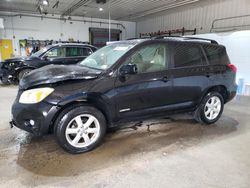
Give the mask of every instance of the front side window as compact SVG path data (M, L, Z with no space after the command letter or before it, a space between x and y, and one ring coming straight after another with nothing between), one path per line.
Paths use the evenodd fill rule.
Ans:
M46 51L49 51L47 50L53 46L50 45L45 47L44 47L38 51L32 54L31 56L34 57L39 57L43 55Z
M125 63L126 64L133 64L137 65L137 72L140 73L155 72L165 70L167 69L168 62L167 64L166 62L168 55L165 54L167 54L166 45L162 44L157 44L155 45L149 45L140 49L131 56Z
M64 47L57 47L59 48L54 48L50 50L46 53L46 56L50 58L65 57L66 55L66 48Z
M175 48L175 52L174 56L175 62L175 66L176 68L194 66L198 66L203 65L204 58L202 55L202 53L200 47L196 45L182 44L181 45L177 45Z
M81 62L80 65L83 66L87 67L101 70L105 70L107 69L117 62L118 59L120 58L127 52L132 48L134 47L134 44L124 43L119 43L115 44L111 44L100 49L86 58L86 59Z

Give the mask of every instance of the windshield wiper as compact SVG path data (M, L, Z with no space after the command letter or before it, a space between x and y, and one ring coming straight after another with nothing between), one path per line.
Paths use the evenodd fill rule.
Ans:
M94 67L90 67L85 65L80 64L80 66L87 67L85 68L93 69L101 71L103 71L103 69L99 69Z

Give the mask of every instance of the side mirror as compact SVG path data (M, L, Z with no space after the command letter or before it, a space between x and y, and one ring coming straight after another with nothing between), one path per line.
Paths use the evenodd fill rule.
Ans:
M133 64L126 64L128 65L123 65L119 70L119 72L121 76L125 76L127 74L136 74L137 72L137 65Z
M44 60L48 60L49 59L47 55L46 55L41 58Z

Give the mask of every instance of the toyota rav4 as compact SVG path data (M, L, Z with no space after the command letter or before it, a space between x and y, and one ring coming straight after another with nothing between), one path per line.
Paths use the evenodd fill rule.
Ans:
M175 113L191 112L197 121L207 124L215 123L220 117L223 111L224 104L233 99L236 94L237 86L235 82L236 72L236 67L230 63L225 47L212 40L183 37L179 38L162 37L162 38L132 40L116 42L112 42L94 53L77 65L68 66L62 65L50 65L33 71L28 74L20 81L18 94L12 108L13 119L10 124L37 135L43 135L53 131L60 146L70 153L80 153L89 151L101 144L107 129L118 126L123 122L139 120L160 116L165 116Z

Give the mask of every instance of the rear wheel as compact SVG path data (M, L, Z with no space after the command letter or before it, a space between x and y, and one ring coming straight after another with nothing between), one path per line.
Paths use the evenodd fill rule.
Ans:
M217 92L212 92L210 93L209 93L205 96L200 105L197 109L195 113L195 119L200 122L206 123L207 124L211 124L216 122L220 118L222 113L223 113L224 107L224 100L221 94Z
M23 69L25 70L21 70L18 75L18 79L19 81L26 75L33 70L31 69Z
M58 120L55 125L55 132L56 138L60 146L67 151L71 153L81 153L89 151L97 147L102 141L106 132L106 122L105 118L101 112L93 107L87 106L79 106L67 111L63 112L58 118Z

